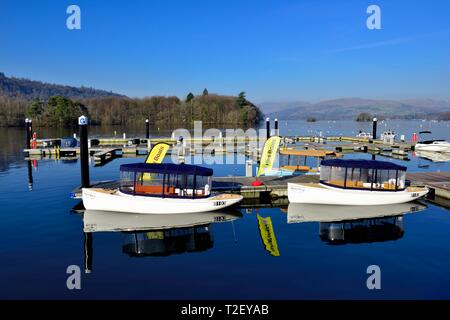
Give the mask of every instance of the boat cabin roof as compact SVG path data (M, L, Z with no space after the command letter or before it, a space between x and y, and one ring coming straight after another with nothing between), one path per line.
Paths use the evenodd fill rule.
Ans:
M340 159L331 159L327 160L323 160L321 163L322 166L340 167L351 168L375 169L390 170L396 170L405 171L408 169L404 166L398 165L394 163L390 162L374 160L356 159L346 159L348 160Z
M324 157L332 155L335 155L336 153L330 150L281 150L279 154L286 155L304 156L309 157Z
M184 164L180 164L166 163L158 164L136 163L129 164L124 164L120 166L120 171L137 172L168 174L190 175L205 176L213 176L213 170L209 168L194 165Z

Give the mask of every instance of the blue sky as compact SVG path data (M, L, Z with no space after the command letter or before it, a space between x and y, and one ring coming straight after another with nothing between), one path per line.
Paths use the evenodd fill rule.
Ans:
M386 99L429 98L450 100L450 1L365 0L280 0L144 0L140 1L48 0L23 1L0 0L0 70L8 75L77 86L81 85L114 91L136 97L155 95L176 95L183 98L188 92L200 93L206 86L209 91L224 94L235 94L245 90L249 99L255 102L304 100L313 101L343 97L381 98ZM369 30L366 26L366 9L371 3L381 7L382 30ZM66 27L66 9L71 3L81 7L81 30L70 31Z

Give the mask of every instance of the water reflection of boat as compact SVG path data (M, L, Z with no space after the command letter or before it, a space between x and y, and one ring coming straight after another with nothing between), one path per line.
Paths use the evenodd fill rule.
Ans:
M401 204L377 206L335 206L304 204L290 204L288 208L288 223L298 223L315 221L319 222L319 235L321 240L329 244L367 243L396 240L404 236L403 219L403 215L408 213L422 211L427 207L418 203Z
M418 157L429 160L433 162L446 162L450 161L450 153L433 152L429 151L424 151L420 150L419 152L418 150L414 152Z
M231 222L242 217L241 211L235 210L219 211L211 212L167 215L151 214L135 214L86 210L83 217L85 240L85 272L92 272L92 236L94 232L121 232L124 236L123 252L131 256L165 256L178 253L203 251L213 247L213 239L211 228L211 223Z
M233 221L243 216L238 210L234 210L197 213L163 215L153 214L133 214L117 212L109 212L90 210L86 210L83 217L84 227L84 232L100 232L109 231L109 232L153 230L178 228L222 222Z
M209 225L202 225L198 226L171 229L147 231L145 232L129 232L125 233L124 243L122 247L122 251L127 254L134 257L151 256L166 256L188 252L198 252L205 251L213 247L213 239Z
M409 203L395 204L390 205L368 206L338 206L326 205L308 204L290 203L288 207L287 222L290 223L313 222L331 222L349 220L365 219L372 218L401 215L413 212L417 212L426 209L426 206L422 204L414 202Z
M328 244L338 245L347 244L370 243L377 242L394 241L402 238L404 234L403 221L403 216L394 216L388 217L345 221L339 222L321 222L319 228L319 233L320 239Z

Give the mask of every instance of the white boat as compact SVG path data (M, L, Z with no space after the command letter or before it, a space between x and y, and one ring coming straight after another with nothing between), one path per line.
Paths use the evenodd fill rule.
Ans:
M391 130L390 130L383 132L380 136L380 140L385 141L394 141L396 136L397 136L395 132Z
M360 160L352 159L346 160L340 159L322 160L320 172L320 183L288 183L288 197L290 202L295 203L325 204L338 205L383 205L409 202L419 198L427 194L429 190L425 187L414 187L406 186L406 167L389 162L373 160Z
M179 165L170 163L160 164L136 163L132 164L125 164L120 166L121 182L119 189L87 188L82 188L83 205L88 210L124 212L146 214L170 214L204 212L219 210L233 205L241 201L243 196L234 194L211 194L210 190L211 183L212 169L191 165L183 164Z
M422 135L427 134L433 134L429 131L421 131L420 133L419 131L420 138L421 136L420 141L415 144L415 150L419 151L438 152L446 153L450 153L450 142L449 142L445 140L438 140L434 139L424 140L422 139Z
M450 153L448 152L436 152L419 150L417 151L415 151L416 157L417 156L421 158L429 160L433 162L449 162L450 160Z
M365 132L361 131L356 135L357 138L372 139L372 134L370 133Z

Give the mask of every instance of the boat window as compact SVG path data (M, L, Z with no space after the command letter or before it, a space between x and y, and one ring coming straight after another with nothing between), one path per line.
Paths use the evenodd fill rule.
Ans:
M133 192L134 185L135 173L131 171L121 171L120 174L120 189L126 192Z
M322 165L320 175L320 180L328 184L340 187L347 188L382 190L400 190L405 188L405 182L406 172L401 170L390 169L360 168L329 166Z
M163 174L155 173L137 173L136 177L135 192L137 194L148 194L161 195L163 192Z

